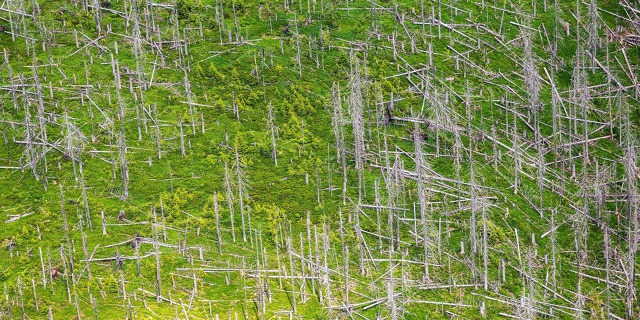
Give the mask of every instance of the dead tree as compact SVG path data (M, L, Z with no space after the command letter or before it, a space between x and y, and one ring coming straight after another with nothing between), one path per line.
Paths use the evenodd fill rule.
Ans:
M551 210L550 225L550 235L551 257L551 287L555 297L556 297L557 287L557 276L558 272L557 267L557 247L558 249L556 238L556 233L555 235L556 230L555 217L557 210L555 208Z
M225 194L230 216L231 232L233 243L237 240L235 239L234 208L234 183L231 177L229 168L228 163L225 162L224 169L224 175L223 186L225 189Z
M120 169L123 186L123 192L122 196L126 199L129 195L128 184L129 180L128 163L126 156L127 150L127 146L125 128L125 107L121 92L121 86L120 69L118 61L111 55L112 67L112 71L116 87L117 100L119 108L118 117L121 127L119 132L115 134L116 138L116 144L118 152L118 162L120 165Z
M236 100L236 96L235 91L232 91L232 109L237 121L240 121L239 108L238 104Z
M196 122L194 106L191 88L191 84L189 80L187 72L187 68L183 68L184 70L184 83L185 91L187 99L187 102L189 106L189 116L192 129L192 134L196 135Z
M302 78L302 62L301 58L302 58L301 54L300 43L300 36L297 23L297 16L294 15L294 20L295 36L297 52L296 61L298 65L299 73L299 77Z
M138 0L131 0L130 7L129 23L132 23L132 27L133 52L136 63L136 77L137 83L140 88L146 88L145 70L143 60L144 59L143 42L140 25L140 10ZM140 90L141 98L145 97Z
M520 146L518 140L519 137L517 131L517 117L516 112L517 111L513 110L513 117L512 140L513 147L514 177L514 182L513 186L514 190L514 194L518 194L519 186L520 186L519 173L521 169L521 163Z
M78 181L78 176L76 166L75 145L76 139L74 139L75 134L74 133L70 122L68 118L68 115L65 111L64 115L66 131L66 137L67 145L66 151L64 157L71 160L75 180Z
M237 144L235 147L235 166L236 179L237 195L239 203L241 219L241 225L243 238L243 242L247 241L246 237L245 214L245 206L244 201L249 198L249 184L244 170L245 166L238 151ZM232 225L233 227L233 220Z
M221 256L222 252L222 239L221 234L220 221L218 205L218 200L217 193L218 192L214 191L213 196L214 209L215 219L216 228L217 238L219 253Z
M471 213L470 224L470 249L471 253L470 262L470 266L474 283L477 283L477 276L476 257L479 250L477 242L478 238L477 233L477 217L476 217L479 206L483 206L482 200L479 201L479 199L475 177L474 161L472 155L472 147L470 144L469 150L470 188Z
M162 154L161 143L162 141L161 132L158 119L158 114L157 107L154 103L154 106L153 111L150 111L149 114L155 128L155 137L157 149L157 153L158 159L162 159ZM154 110L155 116L154 118L151 114Z
M595 0L591 0L589 3L588 14L587 33L588 31L587 46L588 50L590 54L590 67L592 72L596 70L595 65L597 51L601 46L601 42L600 37L598 31L600 28L599 22L600 18L598 11L598 7Z
M611 261L612 254L611 247L611 242L609 234L609 227L605 222L602 227L603 233L603 252L605 260L605 278L606 284L605 293L606 297L605 306L607 315L611 314Z
M637 137L630 118L630 108L628 103L622 92L618 92L618 108L622 117L621 122L621 136L624 154L622 160L625 168L626 200L625 216L627 224L626 228L628 246L628 264L626 272L626 297L627 317L630 319L634 317L634 310L637 302L636 295L636 257L638 249L638 243L640 240L640 209L638 205L638 177L639 171L637 166L638 160L638 156Z
M277 158L276 139L278 128L275 124L274 121L273 107L271 103L269 103L268 110L268 125L270 132L271 143L272 149L271 156L274 161L276 167L278 165Z
M72 275L73 275L73 266L71 254L71 240L69 234L69 227L67 218L63 188L62 184L59 184L60 195L61 201L61 210L63 221L63 228L65 232L65 235L67 250L66 249L67 254L63 255L68 258L70 263ZM64 246L61 246L61 250L63 250ZM65 270L65 275L69 275L68 274ZM75 279L74 282L75 284Z
M100 0L93 0L92 6L93 4L94 21L96 25L98 35L102 33L101 22L101 8L102 6Z
M360 72L360 65L359 60L353 52L351 55L351 71L349 81L349 87L350 93L348 102L351 119L354 138L354 149L355 167L358 172L358 179L359 201L362 197L363 179L363 173L365 157L365 136L363 108L364 106L362 91L362 78Z
M346 157L345 148L344 119L342 104L342 99L339 84L334 82L331 90L333 114L332 119L333 132L335 137L337 161L342 164L343 177L342 192L343 205L346 205L347 177Z
M182 116L179 116L178 122L179 132L180 144L181 154L183 158L186 156L185 147L184 136L183 125Z
M424 280L429 281L429 261L430 253L429 249L430 239L430 232L429 217L427 217L427 196L425 182L425 174L424 172L426 164L423 157L423 135L420 131L419 123L415 123L415 125L412 136L414 144L414 152L417 180L420 221L420 225L424 256Z
M28 104L25 104L25 123L26 139L27 151L26 149L27 160L32 170L34 177L38 180L41 178L38 172L38 168L37 164L38 162L38 158L35 144L35 140L36 140L34 131L32 129L30 109Z
M117 133L116 138L118 153L118 161L120 165L120 169L123 185L123 193L122 195L125 199L129 197L129 187L128 189L129 180L128 161L126 157L127 149L125 134Z
M523 27L522 31L522 35L524 43L524 51L523 72L525 87L529 101L528 104L529 109L534 115L537 114L539 107L539 103L540 79L537 68L535 64L535 60L533 52L533 41L529 27Z
M87 242L86 235L83 231L82 234L82 239L83 251L85 258L85 263L86 261L85 267L87 271L87 276L89 281L91 281L92 278L90 264L90 257L88 253L87 246Z
M83 144L81 139L77 144L75 150L75 157L77 157L78 162L78 166L80 177L79 181L82 194L82 196L86 222L91 230L93 230L88 199L87 189L85 184L85 180L82 157ZM81 135L77 127L74 126L74 130L75 134L73 134L77 137Z

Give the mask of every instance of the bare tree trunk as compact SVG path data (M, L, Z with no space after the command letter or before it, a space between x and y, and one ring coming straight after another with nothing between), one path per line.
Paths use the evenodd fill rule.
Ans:
M362 83L360 72L360 64L358 58L352 53L351 58L351 72L349 82L350 95L348 100L349 110L352 119L352 123L354 139L354 147L355 167L358 173L358 190L359 200L362 200L363 174L365 155L364 119L363 110Z
M228 165L225 161L224 174L225 174L223 184L225 189L226 199L228 206L230 216L231 232L233 242L236 242L235 237L234 212L234 208L233 183L229 171Z
M638 152L636 136L633 130L632 124L630 120L630 110L629 105L621 91L617 96L618 102L618 108L622 117L621 122L621 136L623 140L624 152L624 158L622 159L625 168L626 200L626 212L628 252L628 264L626 272L626 295L627 319L634 318L634 310L637 303L636 294L636 259L640 230L640 211L638 207L638 172L637 161Z
M425 189L423 173L426 164L423 158L422 143L423 136L418 124L416 123L414 128L413 135L416 171L417 177L417 182L420 217L420 226L422 236L422 240L424 256L424 280L425 282L429 280L429 262L430 254L428 246L429 246L431 240L429 235L430 231L430 226L428 222L429 217L427 217L427 196Z
M159 255L160 255L158 241L160 240L156 239L154 242L155 257L156 273L155 285L156 301L159 302L161 301L162 286L161 275L161 267Z
M83 251L85 258L85 262L86 262L85 266L87 270L87 276L90 282L92 278L90 266L90 256L88 255L87 244L86 235L83 231L82 236L83 247Z
M237 182L238 196L240 210L241 220L241 226L242 230L243 242L247 241L246 237L245 214L244 200L248 197L248 188L246 178L244 171L244 165L242 161L236 144L235 151L235 166ZM232 215L232 220L231 224L233 229L234 224ZM235 240L235 234L234 237Z
M214 207L215 219L218 244L219 254L222 254L222 240L220 226L219 211L218 207L217 192L214 191L213 198L214 203Z
M179 116L178 123L180 134L179 133L180 140L181 156L184 158L186 156L185 147L184 136L183 125L182 116Z
M271 155L274 161L276 167L278 164L277 158L276 139L276 132L278 129L274 122L273 107L271 103L269 103L268 110L268 124L270 131L271 143L272 147L272 151Z
M337 161L342 164L343 177L342 184L342 195L343 205L346 205L347 179L346 154L345 152L344 129L344 120L342 104L342 99L339 84L334 82L331 89L333 113L332 120L334 138L335 136Z
M102 234L105 235L107 234L106 228L106 224L104 214L104 210L101 210L101 214L102 228Z

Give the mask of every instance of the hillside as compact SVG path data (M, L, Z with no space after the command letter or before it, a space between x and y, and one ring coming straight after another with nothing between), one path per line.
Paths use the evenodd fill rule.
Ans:
M0 291L0 319L365 319L486 318L639 319L640 256L639 134L640 130L640 6L633 1L373 0L166 0L37 1L5 0L0 7L0 134Z

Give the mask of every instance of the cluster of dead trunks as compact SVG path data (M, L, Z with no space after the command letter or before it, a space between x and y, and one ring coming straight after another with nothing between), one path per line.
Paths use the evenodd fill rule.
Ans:
M382 122L386 125L389 125L393 123L393 122L398 119L393 116L393 115L389 104L387 104L385 108L384 117L384 121ZM411 140L415 140L416 137L413 135L416 134L415 130L408 130L407 128L406 133L410 135L409 136ZM428 141L428 135L425 133L420 132L420 137L422 141ZM425 122L426 125L429 126L429 122Z
M640 46L640 35L622 26L618 25L615 29L610 31L607 36L609 42L618 42L624 46Z

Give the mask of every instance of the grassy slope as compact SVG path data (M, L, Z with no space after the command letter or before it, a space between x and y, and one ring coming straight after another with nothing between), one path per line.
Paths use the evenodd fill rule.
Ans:
M237 147L247 168L253 229L263 231L269 266L276 266L274 234L285 220L290 221L294 246L298 246L298 232L304 232L306 211L321 232L323 221L330 224L332 244L330 266L342 269L338 209L353 215L353 205L341 206L341 168L336 159L331 124L330 91L333 81L340 84L346 97L350 46L357 42L370 48L368 55L357 54L366 64L370 82L367 121L370 163L385 165L377 155L382 131L387 132L390 150L414 151L404 124L382 127L375 124L376 94L388 100L391 92L405 99L394 106L396 114L433 116L433 105L423 105L422 96L409 91L410 82L396 74L428 62L425 52L412 54L404 30L388 11L344 10L346 3L335 3L313 13L311 23L305 23L306 9L299 13L297 3L287 12L279 1L266 1L260 11L256 2L236 3L241 34L251 40L251 45L220 45L213 3L180 2L180 27L189 39L189 54L184 60L195 102L211 106L196 108L205 118L206 134L186 127L187 157L180 156L178 118L191 123L189 108L185 105L184 73L178 66L181 54L165 45L166 65L156 67L153 87L143 91L144 104L156 106L162 137L163 159L156 158L155 128L149 119L139 142L135 115L141 99L129 92L128 78L123 76L123 95L127 119L120 123L110 57L133 70L136 66L131 42L124 36L132 32L116 14L103 13L103 27L110 22L113 33L97 41L109 51L104 53L92 45L76 53L74 28L81 42L97 36L92 17L71 4L54 1L40 3L39 22L28 24L30 36L39 37L37 23L58 30L46 48L59 68L42 65L38 70L44 88L49 142L65 138L64 111L87 138L82 156L94 231L78 225L84 209L66 200L82 201L79 183L74 179L72 162L57 151L49 151L46 160L46 191L27 166L24 171L2 169L0 203L6 215L35 212L0 228L0 239L15 243L13 259L7 250L0 253L0 276L10 297L23 296L25 313L35 318L45 317L50 307L55 318L93 315L91 298L96 299L100 318L123 318L129 311L139 317L185 316L177 299L188 303L193 282L191 273L176 269L191 266L189 255L194 255L194 266L242 266L241 255L250 268L256 265L255 243L231 242L229 215L223 185L225 161L233 169L234 153L224 146ZM564 197L549 189L544 190L545 219L541 219L526 194L536 203L537 181L522 177L521 193L513 194L513 161L505 148L497 168L481 154L493 155L493 145L487 141L475 142L475 180L491 188L481 194L495 198L488 214L490 225L490 277L495 294L478 289L420 290L409 284L399 299L406 303L406 317L428 314L445 316L444 310L469 317L478 317L480 302L487 302L489 316L515 312L512 307L474 294L520 297L529 284L521 282L519 259L514 253L516 228L525 257L537 250L531 272L542 282L550 268L543 257L551 253L549 238L538 237L549 229L550 209L559 209L555 220L564 223L557 231L563 294L573 301L576 284L573 228L568 221L582 200L577 183L569 180ZM514 121L497 105L506 84L516 88L516 94L509 94L524 114L525 95L518 65L523 50L517 39L504 48L491 35L463 27L456 33L434 27L407 24L424 51L431 42L434 64L426 71L449 98L447 107L459 114L454 123L489 133L492 122L496 122L498 140L510 145L505 120ZM158 213L161 199L169 229L165 243L177 243L187 229L189 246L204 246L204 262L195 250L186 255L163 247L161 255L163 294L178 302L176 306L147 297L145 309L138 287L154 292L155 262L152 257L141 260L142 277L138 277L135 260L125 262L120 271L111 263L93 263L90 282L85 273L71 292L71 302L78 298L80 311L68 300L64 278L42 287L39 249L51 253L52 265L63 266L59 248L66 245L61 214L60 184L64 195L63 205L69 221L76 274L82 269L82 232L86 234L89 251L97 246L95 257L112 257L117 249L103 247L130 239L137 233L152 238L152 206ZM469 283L474 281L460 248L461 240L469 253L470 206L434 191L429 200L436 205L429 217L442 223L444 254L433 259L432 284ZM228 310L256 317L259 309L253 302L256 279L230 272L230 285L225 284L225 273L198 274L198 294L189 313L190 318L208 317L209 308L225 317ZM455 4L469 13L455 13L442 3L442 21L457 23L479 22L504 35L504 43L519 38L520 28L508 21L523 21L512 13L516 8L501 2L492 5L509 9L501 23L501 12L464 1ZM435 157L435 134L429 130L429 142L423 147L432 170L448 178L470 181L470 167L466 151L457 173L451 157L456 137L442 132L441 157ZM345 241L351 244L351 273L357 280L353 290L377 298L385 294L384 281L379 280L390 266L383 261L366 276L358 275L356 239L350 226ZM118 166L114 178L109 159L110 128L117 131L125 127L130 175L129 198L121 200L122 184ZM33 58L26 53L26 41L0 33L15 80L21 72L31 84ZM558 56L566 63L554 76L564 98L570 95L576 28L572 24L569 35L559 41ZM1 127L9 142L0 151L3 166L25 165L24 146L14 141L25 139L25 128L4 122ZM623 169L610 160L622 154L617 124L613 126L614 140L600 140L590 150L603 167L618 166L613 182L623 176ZM26 100L22 95L15 110L10 93L2 97L2 120L24 122ZM488 83L478 71L468 67L457 68L452 48L459 52L472 50L468 58L488 71L505 75ZM589 224L589 263L603 267L601 231L595 224ZM273 300L268 305L268 316L290 309L293 297L272 280ZM604 284L585 279L582 290L589 297L586 308L601 313ZM218 257L211 194L219 191L225 254ZM277 168L272 162L267 117L267 104L273 104L279 132ZM379 169L365 169L366 203L374 203L374 184L377 180L384 191L386 183ZM302 77L298 75L296 36L281 37L281 30L296 18L301 33ZM540 94L545 106L541 118L543 136L551 136L550 87L545 83ZM370 35L372 23L383 36L397 31L406 48L394 59L390 42ZM302 304L296 310L303 317L327 317L327 311L314 297ZM554 10L542 10L540 1L532 27L544 25L551 38L554 30ZM535 36L535 51L541 76L550 58L547 40ZM128 220L144 224L108 226L108 236L101 235L99 212L104 210L108 224L116 224L119 211L124 209ZM422 266L402 263L394 275L422 282ZM143 63L148 81L154 63L160 63L150 46L143 44ZM310 38L325 47L319 69L308 54ZM537 300L566 305L572 304L554 297L540 285L533 284ZM408 19L418 19L421 8L412 1L400 1L399 7ZM420 261L423 253L420 243L402 248L409 254L395 253L395 257ZM155 9L164 40L172 35L166 9ZM486 54L454 41L471 43L476 37L498 48ZM405 301L409 299L470 304L474 308L440 307ZM79 85L92 85L90 97L105 114L78 98ZM349 197L357 199L357 174L349 157ZM406 208L411 209L416 196L416 183L406 180ZM323 190L321 203L316 202L316 171L323 189L328 188L329 167L335 191ZM561 19L573 23L574 2L561 3ZM375 210L365 210L371 219L361 217L364 230L376 231ZM10 300L1 306L16 318L22 313L20 302ZM378 251L378 238L366 238L375 254L386 258L387 242ZM38 40L35 45L38 64L47 65L48 56ZM546 177L570 176L569 170L550 165ZM344 298L340 276L332 277L338 305ZM468 85L474 112L468 119L463 98ZM376 307L360 312L367 316L388 315L388 308ZM414 241L410 225L401 225L401 237L408 242ZM230 107L234 91L242 120L236 121ZM126 291L137 295L123 302L119 279L126 279ZM589 73L590 84L604 83L607 79L599 72ZM232 31L231 4L225 1L226 27ZM507 281L499 281L501 259L507 262ZM592 99L593 106L606 111L608 99ZM135 251L127 245L116 247L121 255L133 256ZM36 280L39 311L35 309L31 280ZM624 314L622 301L613 301L615 314ZM628 49L632 64L637 65L638 49ZM2 66L2 84L9 84L7 64ZM36 102L30 101L31 122L36 123ZM414 170L413 159L400 155L407 169ZM601 15L609 27L619 23L610 15ZM352 8L368 7L368 2L358 1L347 4ZM236 231L239 236L239 207L235 201ZM536 177L536 168L525 165L523 171ZM517 8L532 15L533 9L524 3ZM111 9L124 11L122 2L112 2ZM351 129L346 125L348 148L352 145ZM632 118L637 126L637 104L633 104ZM204 25L203 37L198 36L198 20ZM260 78L251 75L257 60ZM615 11L614 4L602 3L600 7ZM623 210L612 204L606 208L613 213ZM153 246L143 245L140 252L153 252ZM621 235L618 248L624 250L625 236ZM369 300L351 293L354 302ZM532 147L525 152L535 158L537 152ZM464 134L460 140L466 147L470 141ZM531 234L536 236L537 246L530 245ZM545 161L555 161L555 156L548 152ZM53 99L49 98L48 83L53 86ZM608 134L603 129L590 138ZM608 223L617 226L614 213ZM426 13L435 4L427 2ZM620 183L613 190L625 190ZM577 145L574 156L583 150Z

